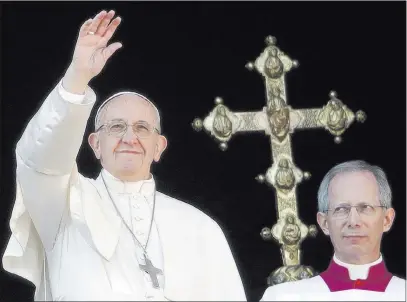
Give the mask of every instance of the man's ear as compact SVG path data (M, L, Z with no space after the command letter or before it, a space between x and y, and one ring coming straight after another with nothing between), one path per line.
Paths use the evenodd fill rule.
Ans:
M167 142L168 144L166 137L162 135L159 135L156 145L155 150L154 156L153 158L155 162L158 162L160 159L162 154L165 150L167 147Z
M91 133L88 137L88 142L90 146L94 152L96 158L99 159L100 159L101 153L100 148L100 144L99 137L97 133Z
M318 212L317 215L317 221L321 229L325 235L329 235L329 229L327 217L327 214L320 212Z
M395 210L392 208L388 208L390 209L386 209L384 217L383 226L383 230L384 232L388 232L391 228L394 222L395 216Z

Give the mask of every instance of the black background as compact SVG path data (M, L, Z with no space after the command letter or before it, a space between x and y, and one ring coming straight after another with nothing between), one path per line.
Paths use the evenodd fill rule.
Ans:
M314 224L317 206L316 195L318 186L324 175L334 164L351 159L363 159L383 167L393 188L394 204L397 213L394 228L384 237L382 250L390 271L405 278L406 268L405 230L406 86L406 2L190 2L132 2L112 3L108 2L30 3L3 3L1 25L1 121L1 192L0 228L2 252L9 237L8 223L14 199L14 147L28 120L38 108L46 95L60 79L69 63L80 24L102 9L115 9L124 20L113 40L122 42L124 46L110 61L101 75L90 84L97 93L99 101L120 90L138 90L154 100L161 112L164 132L170 143L162 159L153 169L160 191L199 207L219 222L225 232L237 261L249 298L256 301L263 294L267 275L282 264L278 244L263 241L258 233L265 226L272 226L276 220L274 192L265 185L257 183L254 177L266 171L270 164L269 140L261 133L235 136L226 152L221 152L217 144L207 133L194 131L190 124L195 117L204 117L213 108L216 95L223 97L227 106L236 111L258 111L265 105L264 87L261 75L245 70L245 64L258 56L265 46L264 40L267 35L276 35L279 47L292 58L299 61L300 67L291 71L286 78L288 101L293 108L321 107L327 103L330 90L336 90L340 99L353 111L362 109L368 114L365 124L353 124L345 133L342 144L335 144L331 135L324 130L296 131L292 137L294 160L300 169L311 172L312 178L298 186L300 216L306 224ZM316 238L303 241L303 262L322 272L333 254L329 240L320 232ZM0 301L30 301L34 288L25 281L0 271ZM78 157L80 171L87 176L95 177L100 169L88 146L84 145Z

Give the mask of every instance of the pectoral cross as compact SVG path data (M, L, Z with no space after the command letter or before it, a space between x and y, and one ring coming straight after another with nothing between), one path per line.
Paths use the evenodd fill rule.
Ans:
M274 238L281 246L281 252L284 266L276 270L270 275L269 284L301 279L310 277L315 274L311 268L300 265L300 244L308 235L316 236L316 225L307 226L302 223L298 215L297 204L296 186L303 180L311 177L311 173L301 171L294 163L292 152L291 136L294 131L300 129L323 128L335 136L335 142L340 144L342 135L355 119L361 123L367 118L363 110L354 113L338 99L335 92L330 92L330 99L324 107L307 109L293 109L288 104L286 94L285 76L288 71L299 65L297 61L292 60L277 47L275 38L270 36L266 38L267 46L254 63L250 62L245 66L250 70L257 70L265 80L267 105L257 112L233 112L224 103L220 97L215 98L215 107L204 120L197 118L192 123L193 128L198 131L204 129L219 142L222 152L228 148L227 144L236 133L262 131L270 138L272 164L264 174L260 174L255 178L260 182L265 182L274 189L277 202L278 222L271 228L263 228L260 234L265 241Z
M138 266L147 273L148 273L150 277L154 288L159 288L160 286L158 280L158 274L162 274L162 270L159 269L155 267L154 266L150 260L146 255L144 255L145 261L145 265L141 264Z

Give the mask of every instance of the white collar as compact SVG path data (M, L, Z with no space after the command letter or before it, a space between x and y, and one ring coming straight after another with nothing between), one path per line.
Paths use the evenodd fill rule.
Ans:
M119 179L114 176L106 170L102 169L101 173L104 179L109 190L113 192L118 193L141 194L147 197L153 195L155 188L155 181L153 176L151 173L149 179L132 182L126 182Z
M335 263L348 269L350 279L354 280L359 279L363 279L361 280L367 279L369 273L370 267L371 267L378 264L382 262L383 261L381 253L379 257L376 261L369 263L360 265L354 264L350 264L343 262L337 258L335 254L334 255L333 259Z
M103 255L106 260L110 259L114 253L120 236L120 230L122 226L122 220L117 214L109 195L109 191L116 193L142 194L146 197L153 195L155 190L155 182L151 173L149 179L135 182L125 182L120 180L104 169L103 168L95 183L100 199L95 198L95 195L91 195L82 197L82 209L86 222L88 226L94 243L99 252ZM102 179L102 175L105 181L108 191ZM89 191L84 190L85 193Z

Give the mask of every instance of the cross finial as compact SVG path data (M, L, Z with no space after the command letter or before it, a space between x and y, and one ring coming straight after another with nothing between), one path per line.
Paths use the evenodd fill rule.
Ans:
M288 104L285 78L287 73L294 68L300 67L298 61L292 59L277 46L277 39L270 35L265 38L266 47L256 59L247 63L246 68L251 71L256 71L261 75L265 85L266 105L255 112L237 112L230 110L226 102L219 97L215 98L215 108L203 119L196 118L193 123L193 127L197 131L204 129L218 141L221 150L225 151L232 138L239 133L262 132L269 137L271 149L271 166L264 172L256 177L258 182L267 184L275 189L275 199L277 204L278 218L277 223L271 228L266 227L262 229L261 235L264 240L276 239L281 245L281 249L284 265L293 269L293 277L300 278L303 272L308 272L308 269L300 265L300 243L308 236L315 236L317 232L316 225L307 226L299 219L297 204L297 185L311 177L311 173L307 171L302 171L296 164L293 157L291 136L297 130L304 129L323 128L335 137L335 142L340 143L344 133L354 121L362 122L366 121L366 114L362 111L353 112L338 98L338 94L334 90L329 93L329 99L325 106L317 108L294 109ZM286 273L285 269L281 271L275 271L277 275L281 272ZM322 152L317 148L315 152Z

